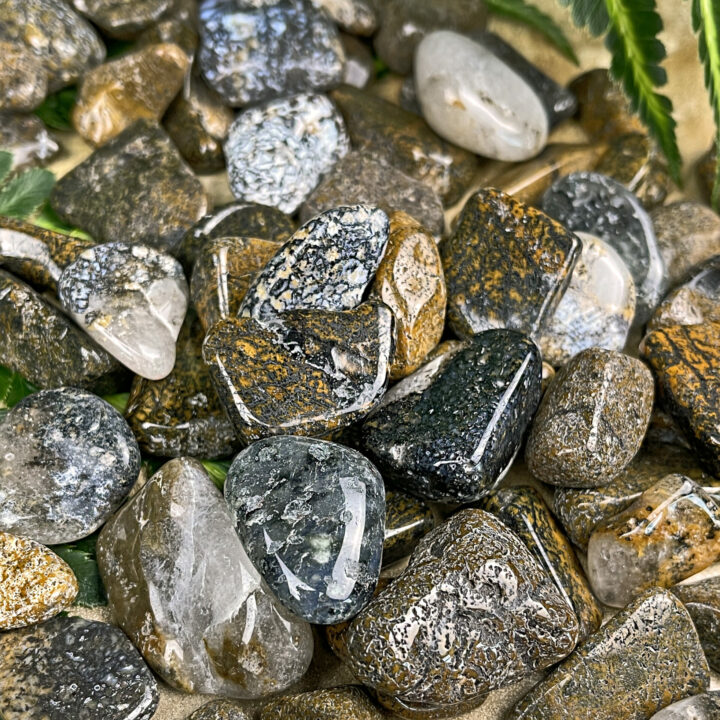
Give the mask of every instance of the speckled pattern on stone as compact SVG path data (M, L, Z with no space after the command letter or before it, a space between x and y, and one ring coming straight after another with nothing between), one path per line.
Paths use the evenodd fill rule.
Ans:
M128 639L118 628L105 623L85 620L77 617L56 617L43 624L0 634L0 713L5 720L79 720L151 720L158 705L158 688L154 677Z
M500 521L481 510L463 510L420 540L405 571L370 603L349 625L344 636L344 659L357 679L381 693L428 710L469 701L486 692L511 683L563 659L575 646L578 630L577 618L548 576L517 537Z
M720 715L720 692L716 691L698 695L679 701L664 709L652 717L652 720L716 720Z
M385 536L383 546L383 564L388 565L409 555L422 537L435 526L435 519L432 510L426 503L419 499L396 490L388 489L386 495Z
M470 197L465 205L454 233L442 246L441 250L448 293L448 320L454 332L463 337L486 330L505 327L533 335L539 332L551 317L570 280L572 270L581 251L581 241L572 233L540 211L494 189L488 188L479 191Z
M207 335L202 351L220 398L241 437L248 442L273 434L324 435L360 419L378 404L389 382L389 364L393 346L393 321L391 311L383 304L365 303L352 311L297 310L283 313L281 317L262 326L250 318L229 319L218 322Z
M189 716L186 720L250 720L248 715L234 703L228 700L218 699L209 702L199 708Z
M696 171L702 193L706 200L710 202L715 179L718 159L716 147L713 145L700 159L697 164Z
M677 585L670 589L686 607L692 619L699 636L706 657L711 668L717 672L720 670L720 575L685 584Z
M646 720L659 710L675 701L708 690L710 680L708 667L689 615L676 598L666 591L653 588L613 617L597 632L582 643L573 654L557 667L507 714L506 720L575 720L589 718L596 720Z
M375 0L317 0L317 4L324 8L333 20L345 31L354 35L369 36L373 34L377 28L378 22L378 14Z
M155 23L165 15L177 12L180 3L176 0L133 0L129 3L123 0L70 0L76 10L84 15L101 28L110 36L125 39L131 39L141 30Z
M20 170L28 167L45 165L60 151L60 146L50 134L40 119L34 115L0 112L0 147L13 155L12 170Z
M344 56L337 28L326 14L309 0L278 0L272 3L258 2L251 0L204 0L200 5L200 43L198 62L206 81L232 105L241 106L293 93L327 89L338 84L342 77Z
M89 392L74 388L58 388L29 395L10 410L0 423L0 530L27 537L45 544L67 543L87 536L100 527L122 503L137 478L140 467L140 452L130 429L120 414L105 401Z
M350 150L349 140L343 119L328 98L323 95L302 93L251 107L240 113L230 128L224 147L231 190L238 199L273 206L289 214L294 213L316 187L322 178ZM349 198L338 204L352 204Z
M252 317L262 322L284 311L302 309L350 310L360 303L365 290L372 280L385 251L389 233L389 219L383 211L373 206L357 205L338 207L314 218L299 229L257 276L244 297L238 314L243 317Z
M257 441L240 453L230 466L225 485L225 497L234 519L237 532L250 559L281 603L297 616L315 624L331 624L353 618L371 599L379 576L384 535L385 497L382 478L372 464L356 451L334 443L306 438L284 436Z
M545 394L533 422L527 442L525 455L528 468L532 475L543 482L564 487L596 487L609 484L631 461L639 449L648 426L654 400L654 385L651 373L641 361L618 352L593 347L573 357L556 375Z
M0 109L20 112L32 110L42 103L47 94L48 74L42 58L34 53L32 49L21 42L0 40L0 54L3 58L3 63L0 69Z
M219 491L198 461L186 458L168 461L102 530L97 546L98 563L114 617L152 667L168 684L185 692L219 694L229 697L252 698L284 690L303 676L312 656L313 641L309 627L277 604L248 559L235 532L232 518Z
M95 152L57 181L50 196L51 206L64 221L87 231L99 242L145 243L155 247L172 250L178 245L187 229L208 212L208 199L199 180L194 176L164 131L146 120L139 120Z
M329 689L323 689L285 697L270 701L260 712L259 720L380 720L385 717L371 702L362 688L354 686L346 686Z
M439 356L393 387L376 411L363 424L360 435L360 448L377 465L384 477L406 492L428 499L450 502L469 502L479 498L491 490L507 471L519 448L526 428L540 401L541 363L537 347L526 337L513 331L495 330L485 332Z

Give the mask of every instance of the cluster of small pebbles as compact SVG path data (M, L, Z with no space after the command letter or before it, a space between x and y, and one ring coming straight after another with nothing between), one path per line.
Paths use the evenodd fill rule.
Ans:
M0 149L13 153L13 170L47 163L61 146L33 111L61 89L76 86L71 125L89 148L81 161L56 181L49 203L61 221L85 232L73 237L14 218L0 218L0 363L37 389L12 405L0 397L0 719L16 720L175 720L168 689L201 696L186 720L411 720L466 716L504 696L504 720L719 720L720 694L711 690L711 670L720 672L720 578L705 570L720 562L720 218L706 205L680 197L653 142L605 70L590 70L564 88L486 28L487 8L477 0L0 0ZM56 546L91 539L110 611L101 622L74 606L80 580ZM570 123L585 142L549 143L554 127ZM235 199L213 208L210 175ZM718 161L712 151L700 166L703 193ZM227 463L225 483L209 473L208 461ZM102 398L128 392L123 412Z

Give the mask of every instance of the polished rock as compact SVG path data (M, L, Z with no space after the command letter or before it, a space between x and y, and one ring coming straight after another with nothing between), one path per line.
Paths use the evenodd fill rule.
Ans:
M259 720L324 720L382 720L384 716L372 703L361 688L354 686L345 686L329 689L322 689L310 692L288 696L271 701L260 711Z
M249 716L239 707L234 703L230 701L221 699L217 699L209 702L199 708L189 716L186 720L249 720Z
M658 713L652 716L652 720L716 720L720 715L720 691L705 693L681 700L667 707Z
M409 555L415 547L420 539L435 526L435 518L431 509L426 503L419 499L396 490L387 489L386 496L385 535L383 546L383 565L388 565Z
M720 575L677 585L670 588L687 609L693 621L706 657L711 668L717 672L720 667Z
M110 36L123 39L132 39L138 32L162 19L164 15L176 13L180 3L176 0L134 0L130 3L116 0L71 0L73 6Z
M11 170L18 171L29 167L46 165L60 152L60 147L57 141L53 138L39 118L34 115L19 114L6 112L0 112L0 147L4 151L12 154L12 163Z
M32 49L19 42L8 42L0 39L0 55L3 59L3 63L0 69L0 109L16 112L26 112L34 109L43 102L47 94L48 74L42 58L35 54Z

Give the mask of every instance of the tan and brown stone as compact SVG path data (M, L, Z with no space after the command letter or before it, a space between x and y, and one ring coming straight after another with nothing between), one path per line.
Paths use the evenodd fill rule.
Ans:
M698 162L696 169L701 190L704 197L709 203L711 199L717 171L717 152L715 147L713 146L704 154Z
M326 720L381 720L384 716L372 703L362 688L354 686L346 686L286 696L269 702L260 712L259 720Z
M48 89L48 75L41 57L37 55L20 43L14 42L0 41L0 57L2 61L0 65L0 109L19 112L33 110L44 100Z

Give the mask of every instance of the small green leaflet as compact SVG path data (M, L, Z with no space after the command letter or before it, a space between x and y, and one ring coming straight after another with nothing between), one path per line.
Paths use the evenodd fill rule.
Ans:
M214 461L208 460L200 460L200 461L217 487L221 490L223 489L226 476L231 464L231 460L218 460Z
M0 366L0 417L25 397L39 390L21 375L3 366Z
M101 398L114 407L119 413L124 414L129 400L129 393L118 393L116 394L106 395Z
M563 31L551 17L534 6L528 4L523 0L485 0L485 4L491 13L525 23L532 28L543 35L566 57L577 65L578 60L568 39Z
M11 153L4 151L0 151L0 184L2 184L5 179L8 175L12 167L13 157Z
M76 99L77 91L76 87L69 87L48 96L45 100L34 112L43 122L47 126L53 129L60 130L72 130L70 115Z
M50 205L47 201L43 206L39 214L32 218L32 223L38 226L78 238L92 240L92 237L87 233L79 229L62 222Z
M79 591L74 604L86 607L93 607L107 605L107 598L97 564L96 553L96 546L98 533L73 543L51 546L50 549L63 559L72 569L78 581Z
M0 186L0 215L22 219L28 218L42 205L47 201L55 181L53 173L44 169L32 168L10 178Z

